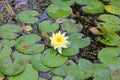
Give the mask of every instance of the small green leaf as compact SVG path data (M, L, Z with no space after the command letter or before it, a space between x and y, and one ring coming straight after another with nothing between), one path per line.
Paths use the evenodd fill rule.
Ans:
M77 3L81 5L87 5L93 1L91 0L76 0L76 4Z
M120 0L112 0L111 2L112 4L120 7Z
M10 56L10 55L12 51L12 49L8 47L4 47L1 51L0 49L0 59L2 59L6 57Z
M100 71L96 73L95 72L94 79L92 80L102 80L100 79L105 80L112 80L110 75L110 71L108 70L102 70Z
M18 35L19 34L15 34L21 32L22 30L20 27L20 26L13 24L7 24L0 27L0 37L7 39L15 39Z
M41 61L41 57L42 59L41 54L35 54L37 55L33 55L31 59L31 63L34 69L35 69L42 72L46 72L52 69L54 68L51 68L44 65Z
M83 34L79 33L74 33L69 36L69 41L70 39L71 44L73 44L78 48L83 48L89 45L90 43L90 38L82 38L83 36Z
M71 19L64 21L62 25L62 28L63 30L68 32L69 33L73 33L81 31L83 27L80 23L78 24L74 24L77 22L75 20Z
M15 46L18 51L25 54L37 54L43 51L44 49L44 45L42 44L36 44L37 41L41 40L41 39L38 35L34 34L31 34L22 36L21 37L17 39L16 44Z
M0 59L0 71L4 74L9 76L16 75L20 73L24 70L26 66L25 62L22 58L18 57L15 57L14 63L13 61L12 61L10 57L6 57L2 59Z
M72 75L68 74L65 78L64 80L75 80L75 79Z
M105 35L97 37L98 40L104 44L111 46L120 46L120 36L117 34L113 32L109 32L105 34Z
M53 49L47 49L42 56L42 60L43 64L49 67L59 67L63 65L64 63L68 58L66 57L64 57L59 54L57 56L57 51L56 51Z
M52 32L54 32L59 29L59 24L57 23L51 23L51 21L50 20L46 20L44 21L39 24L39 30L40 30L47 33Z
M39 15L39 13L37 11L33 10L26 10L22 12L20 12L17 16L17 17L21 22L30 23L36 23L39 19L36 17L34 17Z
M54 4L52 4L47 8L47 12L50 17L55 18L64 18L68 16L72 13L72 9L69 7L60 7Z
M54 76L53 75L52 80L63 80L63 78L58 76Z
M52 3L61 7L64 7L72 5L75 1L76 0L61 0L55 1L57 0L51 0Z
M13 47L15 44L15 40L7 40L3 39L1 42L2 46L5 47Z
M64 66L65 68L65 63L63 66L56 68L52 70L52 73L59 76L66 76L67 74L66 72L65 74Z
M93 0L92 2L87 5L88 6L82 7L82 8L84 12L94 14L99 13L103 13L104 9L104 4L101 2L97 0ZM97 5L96 6L96 4L97 4Z
M38 72L32 68L33 67L29 64L28 63L24 71L25 72L20 73L19 75L13 76L8 77L9 80L38 80Z
M93 76L94 72L94 67L92 63L88 60L80 58L78 65L80 71L81 71L85 72L84 79L86 79ZM89 65L89 66L88 67L88 65Z
M105 5L105 10L110 13L117 15L120 15L120 7L119 6L111 5L107 5L106 7Z
M99 52L98 56L99 60L110 68L110 69L116 71L114 70L120 69L120 61L119 57L120 53L120 48L114 47L108 47L103 49Z

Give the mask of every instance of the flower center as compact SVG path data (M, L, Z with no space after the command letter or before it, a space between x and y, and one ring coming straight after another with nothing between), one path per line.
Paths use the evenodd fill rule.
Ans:
M60 43L63 41L62 37L61 36L57 36L56 39L57 42Z

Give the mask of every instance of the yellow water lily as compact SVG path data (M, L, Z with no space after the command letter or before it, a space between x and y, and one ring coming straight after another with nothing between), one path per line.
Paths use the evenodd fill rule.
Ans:
M66 36L65 35L66 33L61 34L60 31L57 33L53 33L51 38L50 36L51 43L51 46L55 48L53 49L57 49L60 54L62 54L62 48L67 48L67 47L70 42L66 40L69 38Z

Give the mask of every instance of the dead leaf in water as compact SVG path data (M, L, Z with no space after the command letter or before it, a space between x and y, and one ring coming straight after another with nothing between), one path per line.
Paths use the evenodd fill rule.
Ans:
M4 80L4 77L0 77L0 80Z
M95 27L90 27L89 29L93 34L98 35L102 35L105 34L101 32Z

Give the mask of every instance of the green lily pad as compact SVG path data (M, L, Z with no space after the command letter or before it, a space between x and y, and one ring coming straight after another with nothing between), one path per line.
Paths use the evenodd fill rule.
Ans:
M47 8L47 12L50 17L55 18L64 18L68 16L72 13L72 9L69 7L60 7L54 4L52 4Z
M51 0L52 3L61 7L64 7L69 6L73 4L74 4L75 0L61 0L55 1L57 0Z
M17 17L21 22L28 23L36 23L39 19L36 17L34 17L39 15L39 13L37 11L33 10L26 10L22 12L20 12L17 16Z
M88 6L82 7L82 8L84 12L94 14L99 13L103 13L104 9L104 5L101 1L95 0L92 1L92 2L87 5ZM96 4L97 4L97 5L96 6Z
M24 70L26 66L25 62L22 58L18 57L15 57L14 63L13 61L12 61L10 57L6 57L2 59L0 59L0 71L4 74L10 76L16 75L20 73Z
M12 51L12 49L8 47L4 47L1 51L0 49L0 59L2 59L8 56L10 56L10 55Z
M54 76L53 75L52 80L63 80L63 78L59 76Z
M87 5L93 1L91 0L76 0L76 3L82 5Z
M37 55L33 55L31 59L31 63L34 69L38 70L36 71L46 72L53 69L53 68L48 67L43 64L41 60L42 57L40 56L43 54L35 54Z
M105 80L112 80L110 75L110 71L108 70L102 70L100 71L96 73L95 72L94 79L92 80L102 80L100 79Z
M57 23L52 23L52 25L50 20L46 20L42 22L39 24L39 30L40 30L47 33L52 32L53 32L59 29L59 24Z
M77 22L75 20L71 19L64 21L62 25L62 28L63 30L69 32L67 33L71 33L80 32L82 30L83 26L79 23L80 24L74 24Z
M107 5L106 7L105 5L105 10L110 13L117 15L120 15L120 7L119 6L111 5Z
M60 55L65 56L72 56L79 53L79 48L74 45L73 44L75 43L71 44L71 46L67 48L63 48L62 50L62 54Z
M7 24L0 27L0 37L7 39L14 39L19 35L17 33L21 32L22 30L20 26L13 24Z
M118 71L111 72L111 74L112 80L119 80L120 78L119 74L120 76L120 70L116 70Z
M74 33L69 36L69 42L70 40L71 44L73 44L78 48L83 48L89 45L90 43L90 38L86 37L88 38L82 38L83 36L83 34L79 33Z
M69 62L69 64L67 65L65 65L64 69L67 74L71 74L75 79L76 80L84 80L84 77L85 73L79 69L79 67L71 60L67 62Z
M99 60L110 68L110 69L116 71L114 70L120 69L120 61L119 57L120 53L120 48L114 47L108 47L103 49L99 52L98 56Z
M11 76L7 78L10 80L38 80L38 73L35 69L31 68L33 67L29 64L28 63L25 69L21 74L15 76Z
M65 78L64 80L75 80L75 78L70 74L68 74Z
M88 60L80 58L78 65L80 71L82 71L86 74L84 74L84 79L86 79L93 76L94 72L94 67L92 63ZM88 67L88 65L89 65L89 66Z
M110 32L106 33L106 34L102 36L98 36L97 39L101 42L106 45L113 46L120 46L120 36L117 34L113 32Z
M80 59L78 65L79 69L84 72L88 73L92 75L93 71L94 73L93 69L94 67L92 63L88 60L81 58ZM89 66L88 67L88 65L89 65Z
M112 0L111 2L112 4L120 7L120 0Z
M25 54L37 54L43 51L44 49L44 45L42 44L37 44L35 43L41 39L38 35L34 34L28 34L30 35L25 35L20 37L20 38L17 39L16 44L15 46L18 51Z
M3 39L1 42L2 46L5 47L13 47L15 44L15 40L7 40Z
M107 14L103 14L101 15L100 15L98 19L103 21L105 21L101 23L105 28L106 30L112 32L119 31L120 29L120 18L117 17L113 15Z
M38 79L41 80L46 80L48 79L40 78Z
M59 67L63 65L65 61L67 61L68 58L66 57L64 57L59 54L57 56L57 51L51 48L52 49L47 49L42 56L42 60L43 64L49 67Z

